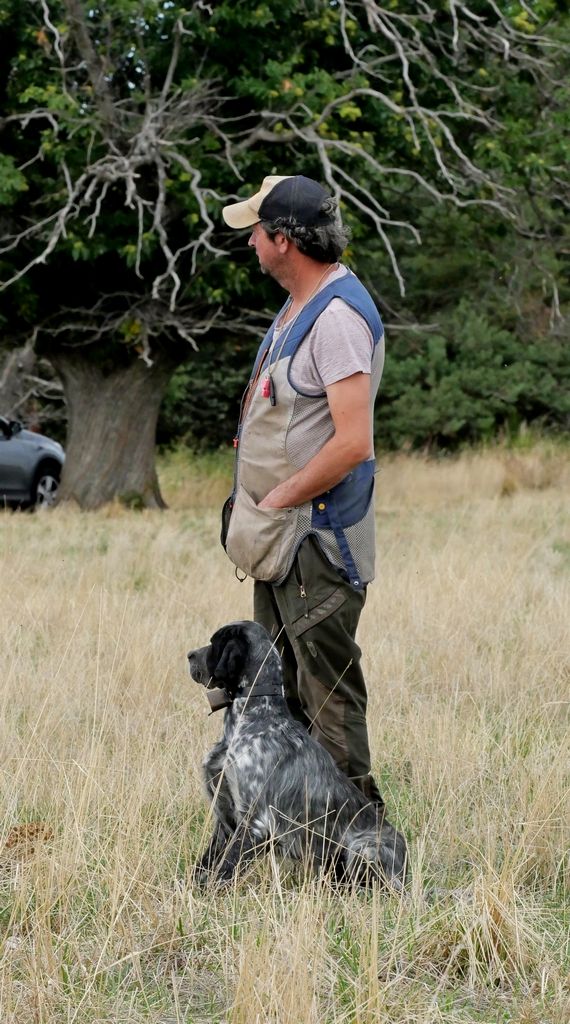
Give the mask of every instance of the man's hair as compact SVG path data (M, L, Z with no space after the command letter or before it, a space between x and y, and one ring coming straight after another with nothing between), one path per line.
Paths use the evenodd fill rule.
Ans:
M348 244L351 232L342 224L336 201L332 198L326 198L319 211L321 215L331 217L328 222L310 226L301 225L294 217L279 217L272 221L260 220L261 226L268 236L273 239L277 233L283 234L285 238L294 243L302 254L321 263L334 263L339 259Z

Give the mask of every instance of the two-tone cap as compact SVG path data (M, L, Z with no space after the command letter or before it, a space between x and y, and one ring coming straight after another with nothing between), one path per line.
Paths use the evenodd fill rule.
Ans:
M225 222L232 228L248 228L261 220L274 221L280 218L293 219L299 224L307 227L330 222L333 218L333 213L322 214L321 209L324 201L330 197L329 193L317 182L302 175L288 176L273 175L265 178L258 192L248 199L224 207L222 212Z

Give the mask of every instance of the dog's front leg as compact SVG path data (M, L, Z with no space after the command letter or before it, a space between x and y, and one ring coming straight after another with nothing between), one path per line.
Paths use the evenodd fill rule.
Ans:
M236 871L241 871L247 863L266 849L267 844L256 836L246 822L242 821L238 826L234 834L228 842L224 856L215 871L215 877L217 881L226 882L232 878Z
M217 821L214 827L214 832L206 850L195 865L194 872L194 880L200 885L206 884L211 873L215 871L216 867L220 860L231 836L231 832L226 829L221 821Z

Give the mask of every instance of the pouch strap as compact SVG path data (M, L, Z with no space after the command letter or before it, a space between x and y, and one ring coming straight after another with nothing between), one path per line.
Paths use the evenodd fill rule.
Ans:
M364 585L356 566L343 528L338 513L332 490L328 495L328 518L340 551L350 584L357 590L362 590Z

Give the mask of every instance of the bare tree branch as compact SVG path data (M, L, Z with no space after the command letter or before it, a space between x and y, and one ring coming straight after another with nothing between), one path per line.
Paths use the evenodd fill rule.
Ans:
M94 100L99 110L106 133L118 133L118 127L115 108L102 63L92 43L86 20L86 11L80 0L62 0L70 23L70 34L76 45L82 59L85 63L93 90ZM47 0L43 0L42 5L45 14L49 12ZM62 56L61 63L65 63Z
M170 312L175 309L181 282L177 267L180 257L188 251L192 253L191 272L195 272L198 253L202 248L214 255L224 255L210 240L215 227L207 208L208 190L200 185L201 174L181 147L191 147L193 139L183 138L188 129L216 125L216 109L220 101L214 84L197 84L194 90L183 92L173 87L183 39L187 34L182 16L176 21L171 58L160 93L154 99L147 90L143 112L115 99L110 89L108 75L91 39L85 9L79 0L63 0L69 18L70 32L63 36L53 25L48 0L41 0L44 22L54 37L57 56L64 70L72 66L72 48L76 47L87 75L106 146L105 154L94 160L89 147L82 172L73 177L63 158L59 163L65 189L59 211L46 218L35 218L31 224L4 239L0 254L17 249L23 241L39 243L37 252L0 285L0 291L20 280L35 266L45 263L76 220L87 225L89 239L95 237L107 197L119 185L124 189L124 207L136 211L138 228L136 240L135 272L140 276L144 234L155 235L165 260L165 270L156 277L152 287L153 298L159 298L165 286L170 288ZM175 164L181 165L190 177L190 187L198 207L202 229L190 243L173 248L169 237L167 193L169 170ZM18 121L24 130L31 122L45 119L57 136L64 121L68 137L86 126L82 110L60 112L45 108L9 116L0 125ZM142 182L149 179L155 182L155 195L143 191ZM95 143L98 128L95 124L91 145ZM40 149L33 160L42 159Z
M44 263L77 223L86 227L89 240L95 237L108 201L122 193L125 209L135 211L134 272L142 278L145 245L154 238L164 262L149 286L153 302L171 317L177 313L182 293L182 265L195 275L200 254L226 255L213 241L215 226L209 211L209 201L222 199L203 183L201 171L191 151L205 131L216 137L237 180L241 180L240 157L260 144L296 143L319 156L323 176L338 199L346 201L372 222L389 255L402 295L406 289L391 237L394 231L405 231L419 244L420 236L413 223L393 216L385 198L407 181L420 187L432 201L464 207L478 202L511 219L515 214L515 192L475 162L463 139L465 126L496 133L500 125L490 103L494 89L464 76L464 61L476 53L511 62L537 76L548 74L548 51L555 44L532 31L519 31L494 0L473 7L461 0L451 0L445 13L422 0L410 11L369 0L338 0L340 39L350 65L335 76L346 88L316 112L302 99L281 109L253 111L231 116L231 98L223 95L219 82L197 80L194 88L182 90L176 85L180 59L190 33L183 12L175 19L169 62L161 85L153 90L144 56L144 33L134 17L133 30L143 56L138 67L142 89L135 102L115 96L105 58L98 51L85 5L79 0L62 0L68 17L69 31L58 30L48 0L39 0L43 19L65 82L79 75L88 80L93 111L93 127L82 168L73 170L60 158L61 203L57 212L46 217L32 209L31 222L4 239L0 254L14 251L24 243L28 259L0 286L0 290L20 280L35 266ZM327 125L349 103L359 103L401 119L415 152L428 152L422 173L410 163L397 166L382 157L378 140L368 145L327 134ZM5 118L0 124L18 122L23 132L44 120L56 136L70 138L85 128L86 110L66 89L67 109L38 108ZM185 173L197 210L196 234L188 241L174 243L170 220L168 182L177 167ZM427 102L421 81L436 82L444 103ZM351 28L367 24L366 43L355 47ZM198 0L193 6L211 16L214 7ZM402 80L401 96L394 94L395 76ZM41 146L23 167L43 157ZM186 321L181 322L181 337L189 330ZM522 5L535 24L532 8ZM358 173L365 166L365 182Z

